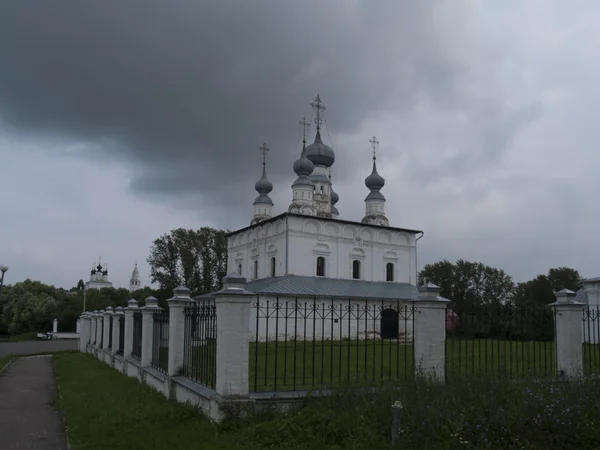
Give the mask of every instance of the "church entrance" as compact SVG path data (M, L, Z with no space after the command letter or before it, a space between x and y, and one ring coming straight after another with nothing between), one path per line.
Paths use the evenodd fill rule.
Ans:
M397 311L393 309L384 309L381 314L380 325L380 331L381 339L397 339L399 334L399 315Z

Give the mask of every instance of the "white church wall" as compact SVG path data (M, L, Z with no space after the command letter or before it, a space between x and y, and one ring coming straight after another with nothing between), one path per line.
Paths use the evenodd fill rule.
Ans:
M240 263L242 268L242 275L249 281L254 280L254 261L258 260L258 279L271 276L271 258L275 258L276 266L275 276L281 276L285 274L286 247L285 216L284 218L248 229L235 234L228 238L228 262L227 273L238 272Z
M589 311L589 315L582 324L583 343L600 344L600 283L584 283L583 286L587 296L587 302L590 309Z
M415 236L410 233L360 224L350 224L325 220L314 217L300 217L290 216L289 221L289 240L288 247L290 255L288 273L296 275L316 276L317 257L322 256L326 259L325 277L344 279L352 279L352 263L355 259L360 261L360 279L368 281L386 281L386 263L394 263L394 281L416 284L416 257Z
M384 301L329 299L320 299L280 296L260 296L258 302L254 301L250 310L249 327L251 342L283 341L304 340L308 342L313 340L320 341L347 339L364 340L381 340L381 316L384 309L392 309L398 312L398 338L402 341L412 342L413 322L412 302Z

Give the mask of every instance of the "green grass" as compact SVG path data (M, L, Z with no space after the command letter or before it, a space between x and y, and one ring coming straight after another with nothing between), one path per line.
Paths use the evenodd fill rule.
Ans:
M16 356L14 355L5 355L7 356L0 357L0 374L2 373L4 369L10 362L16 358Z
M168 401L162 396L136 380L124 376L88 354L57 354L53 359L61 396L59 407L65 416L69 439L74 450L91 449L227 449L320 450L391 449L391 405L398 400L402 403L401 430L397 447L414 450L477 449L495 449L519 448L531 450L554 448L571 449L597 448L600 441L600 419L597 413L600 394L600 379L565 382L536 382L527 378L517 383L497 378L466 378L464 383L441 384L418 378L394 384L384 383L374 392L339 387L331 396L323 398L307 397L299 410L285 414L273 411L267 411L249 418L229 417L224 424L213 426L199 416L195 409Z
M199 449L205 450L237 448L235 442L217 433L218 429L200 416L199 411L191 407L166 400L164 396L145 385L116 371L88 354L58 354L53 357L55 372L61 396L58 406L64 415L72 450L98 450Z

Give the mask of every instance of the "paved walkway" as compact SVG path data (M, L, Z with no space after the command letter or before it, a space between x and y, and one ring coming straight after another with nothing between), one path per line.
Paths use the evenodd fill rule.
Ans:
M58 340L54 341L33 341L11 342L0 342L0 357L10 354L19 355L34 354L38 353L77 350L78 348L78 340Z
M61 417L53 405L56 395L56 386L50 357L29 357L15 360L0 376L0 450L25 449L48 450L66 450L67 446Z

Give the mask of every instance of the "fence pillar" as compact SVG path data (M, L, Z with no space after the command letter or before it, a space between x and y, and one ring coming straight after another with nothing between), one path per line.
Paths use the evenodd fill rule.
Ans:
M558 375L569 378L583 375L582 352L582 314L585 304L580 302L575 301L576 293L567 289L564 289L555 293L556 298L556 302L547 306L553 307L555 314L555 330L556 362Z
M184 308L191 303L190 290L183 286L173 289L174 296L167 300L169 308L169 331L168 364L168 376L176 376L179 372L183 365L185 325L185 317Z
M222 279L223 289L215 293L215 301L217 322L216 339L216 392L220 397L247 396L249 392L249 352L250 330L249 324L251 303L255 294L244 289L246 278L236 273L231 273Z
M133 348L133 314L138 308L138 302L134 299L130 299L127 306L124 311L125 319L125 333L123 354L124 358L130 358Z
M90 345L95 345L96 333L96 323L97 325L96 317L97 311L95 310L88 314L90 314L90 326L91 324L90 333Z
M445 350L446 328L446 310L449 300L439 296L441 288L431 283L428 283L419 287L419 298L415 303L414 328L414 347L415 369L425 375L441 381L445 380Z
M96 342L95 346L97 349L101 349L102 345L102 340L103 320L104 310L98 310L96 316Z
M81 333L81 318L77 320L76 325L76 333L79 334Z
M53 320L53 327L52 331L53 333L57 333L58 331L58 319L56 318L54 319Z
M113 308L109 306L106 309L103 318L103 325L104 329L103 336L102 349L109 351L109 345L110 323L111 317L113 313Z
M123 320L124 315L122 307L118 306L115 310L113 317L113 327L112 342L112 346L111 350L113 354L117 353L119 349L120 333L120 321Z
M84 312L80 317L79 324L80 322L79 348L81 352L87 352L87 347L90 341L91 319L88 313Z
M140 359L141 367L151 366L153 349L153 316L154 312L160 310L158 306L158 299L152 296L145 299L145 305L142 309L142 345Z

